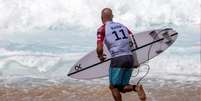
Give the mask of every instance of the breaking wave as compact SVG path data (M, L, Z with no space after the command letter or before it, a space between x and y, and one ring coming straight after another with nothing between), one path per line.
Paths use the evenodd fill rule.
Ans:
M101 23L100 18L100 12L102 8L107 7L111 7L114 11L115 19L122 22L131 27L140 26L151 26L158 25L164 23L165 25L169 24L173 24L177 25L193 23L194 24L200 24L200 9L201 11L200 4L201 6L200 0L162 0L164 1L158 0L148 0L150 1L144 0L119 0L118 2L115 0L84 0L86 1L80 0L56 0L58 1L52 0L8 0L0 0L0 14L4 16L0 16L0 31L4 33L5 32L14 32L21 31L19 32L34 30L46 30L65 29L69 30L74 29L82 29L84 28L91 29L95 28ZM99 21L99 23L95 22Z

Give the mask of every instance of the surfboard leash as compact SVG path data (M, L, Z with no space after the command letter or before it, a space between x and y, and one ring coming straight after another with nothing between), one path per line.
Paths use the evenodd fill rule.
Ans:
M143 65L147 66L147 72L138 80L137 85L147 76L150 70L149 60L150 58L150 54L153 44L151 44L148 51L148 58L147 65L145 62ZM139 74L139 70L138 68L138 72L136 76ZM154 37L156 37L155 35Z
M143 64L147 66L147 72L138 80L137 85L147 76L150 70L150 68L149 64ZM138 69L138 71L139 71L139 70ZM139 74L139 73L138 72L138 74Z
M148 51L148 59L147 64L145 64L147 63L143 64L147 66L147 71L144 75L144 76L139 79L137 83L137 86L140 82L141 81L146 77L150 70L149 59L150 61L150 53L152 48L154 44L151 44ZM159 33L165 30L173 30L171 28L168 28L164 29L160 31L159 32ZM158 32L154 37L153 35L153 39L157 39L157 36ZM138 72L136 76L139 74L139 70L138 68ZM175 35L177 34L176 32ZM161 44L160 47L161 49ZM171 34L171 36L172 36L172 35Z

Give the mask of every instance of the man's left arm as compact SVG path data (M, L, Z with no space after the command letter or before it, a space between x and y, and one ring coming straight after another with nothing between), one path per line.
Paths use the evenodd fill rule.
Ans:
M132 41L133 45L135 45L135 49L136 48L138 47L135 40L133 33L127 28L129 35ZM134 61L134 68L136 68L140 66L140 65L137 59L137 55L135 51L133 55Z
M131 31L127 28L129 35L129 36L132 41L132 42L135 46L136 49L138 47L135 40L134 35Z

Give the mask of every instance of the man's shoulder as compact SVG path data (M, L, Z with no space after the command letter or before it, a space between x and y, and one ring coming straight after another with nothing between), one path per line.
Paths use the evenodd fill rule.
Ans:
M98 29L98 32L103 32L105 29L105 24L101 25Z
M123 24L118 22L113 22L116 23L118 25L119 25L123 27L128 30L129 34L133 34L132 33L128 27Z
M113 23L121 25L124 25L122 23L118 22L113 22Z
M125 25L119 22L112 22L116 25L117 25L121 26L126 27Z

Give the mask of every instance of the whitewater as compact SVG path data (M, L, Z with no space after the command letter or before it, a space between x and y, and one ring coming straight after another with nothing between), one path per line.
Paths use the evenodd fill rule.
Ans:
M151 68L147 77L142 81L148 93L148 98L152 101L199 101L198 91L200 87L200 45L200 30L201 0L117 0L67 0L9 0L0 0L0 84L0 97L1 101L29 101L32 99L35 101L89 101L95 100L100 101L111 101L110 94L107 87L108 83L108 78L103 78L95 80L87 81L74 80L66 76L67 72L76 61L89 52L95 49L96 45L96 34L97 28L101 25L100 12L104 7L109 7L113 9L114 17L114 21L120 22L127 26L135 33L147 30L170 27L178 31L179 35L175 43L163 53L148 62ZM132 95L126 95L125 98L132 99ZM170 93L165 93L162 91L167 91ZM154 88L161 89L158 91ZM132 81L136 81L134 77ZM176 95L181 96L180 99ZM98 96L99 100L96 99Z

